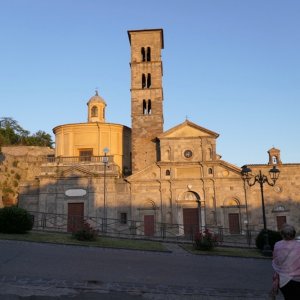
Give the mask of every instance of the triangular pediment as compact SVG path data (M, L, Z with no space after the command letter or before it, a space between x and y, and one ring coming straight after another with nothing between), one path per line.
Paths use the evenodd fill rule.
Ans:
M79 177L94 176L95 174L94 172L90 172L90 171L82 167L77 166L73 166L61 172L60 175L62 177Z
M222 160L220 160L219 163L219 170L222 170L222 177L232 177L232 176L241 178L241 168L235 165L234 165Z
M186 121L170 129L162 134L158 137L159 139L170 138L182 138L201 137L211 137L216 138L220 135L219 134L207 129L187 120Z
M130 182L134 181L147 180L152 180L159 179L160 173L160 171L157 165L158 164L152 164L144 169L127 177L126 180Z

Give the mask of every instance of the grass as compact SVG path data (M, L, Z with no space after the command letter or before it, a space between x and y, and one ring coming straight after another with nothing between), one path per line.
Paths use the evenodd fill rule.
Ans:
M0 239L5 240L15 240L37 242L42 242L58 244L87 246L109 248L129 249L133 250L154 251L168 251L161 242L140 240L103 237L99 237L94 241L79 241L71 237L71 234L65 233L42 232L38 231L32 231L25 234L6 234L0 233ZM266 258L261 254L259 250L251 248L217 247L210 251L195 250L191 244L182 244L182 248L191 253L197 255L207 255L226 256L237 257L260 258Z
M40 232L32 231L25 234L6 234L0 233L0 239L11 240L15 240L37 242L43 242L59 244L72 245L77 245L99 247L127 249L139 250L156 251L168 251L161 243L157 242L147 241L141 240L123 239L103 237L99 237L94 241L79 241L73 238L72 238L71 234L64 233Z
M228 256L235 257L256 258L269 258L262 255L262 254L258 249L254 248L244 248L226 247L218 246L213 249L209 251L199 250L194 249L192 245L184 245L183 248L191 253L198 255L209 255Z

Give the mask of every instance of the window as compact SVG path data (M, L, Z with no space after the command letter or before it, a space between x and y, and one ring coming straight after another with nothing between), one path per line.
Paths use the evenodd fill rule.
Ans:
M150 88L151 86L151 75L149 72L147 75L147 88Z
M91 158L93 154L93 151L91 150L80 150L79 153L79 160L82 161L91 161Z
M277 164L277 157L275 156L272 157L272 162L273 164Z
M142 74L142 89L146 88L150 88L151 86L151 75L149 72L146 77L146 74Z
M208 174L211 175L213 174L213 169L212 168L208 168Z
M144 48L146 47L142 47L141 50L141 58L142 62L146 62L144 61L150 62L151 60L151 49L150 47Z
M127 213L122 212L121 214L120 212L120 223L123 224L127 224Z
M141 57L142 55L141 59L142 57L142 62L145 62L146 60L146 52L144 47L142 47L141 50Z
M143 90L146 86L146 75L144 74L142 74L142 88Z
M166 170L166 176L170 176L170 170Z
M93 106L91 110L91 117L97 117L98 115L98 108L95 106Z
M147 47L147 51L146 56L148 62L151 61L151 48L149 47Z
M148 99L147 102L144 98L143 101L143 115L151 115L152 110L151 105L151 99Z
M151 101L152 100L148 99L148 103L147 112L149 116L151 113Z

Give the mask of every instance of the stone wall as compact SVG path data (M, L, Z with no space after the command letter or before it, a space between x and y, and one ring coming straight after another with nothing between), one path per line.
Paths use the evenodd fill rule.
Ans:
M42 161L45 156L54 154L54 150L48 147L30 146L4 146L1 148L0 161L0 206L8 206L12 205L17 204L21 186L24 182L33 181L35 180L35 177L39 175Z

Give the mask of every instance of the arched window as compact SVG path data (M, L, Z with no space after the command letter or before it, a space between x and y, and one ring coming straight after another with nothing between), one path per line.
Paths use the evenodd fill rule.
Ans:
M147 107L146 102L146 101L147 100L143 99L143 115L147 114L147 110L146 105Z
M93 106L91 110L91 117L97 117L98 115L98 108L95 106Z
M146 86L146 75L144 74L142 74L142 88L143 90Z
M166 170L166 176L170 176L170 170Z
M144 47L142 47L141 50L141 54L142 62L145 62L146 60L146 52Z
M151 75L149 72L147 75L147 88L150 88L151 86Z
M151 106L151 101L149 98L148 100L147 113L150 115L152 111Z
M151 61L151 48L149 47L147 47L147 56L146 54L147 58L146 56L148 62Z
M272 156L272 162L273 164L277 164L278 160L277 162L277 157L276 156Z
M208 174L211 175L213 174L213 169L212 168L208 168Z

